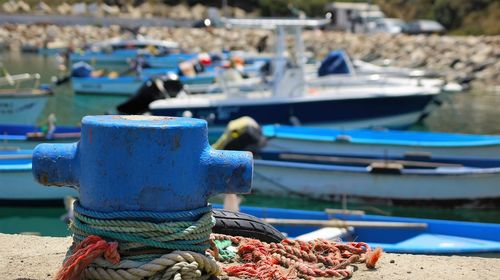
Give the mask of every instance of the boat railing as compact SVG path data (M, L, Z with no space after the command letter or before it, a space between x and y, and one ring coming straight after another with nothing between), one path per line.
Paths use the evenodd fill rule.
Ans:
M0 86L5 87L5 86L12 87L16 90L16 92L20 90L22 85L26 82L29 81L33 81L32 87L31 88L35 89L39 87L40 83L40 74L36 73L34 74L25 73L21 74L11 75L7 74L6 76L0 78Z
M268 84L266 84L262 77L246 78L239 79L235 80L228 79L227 75L224 75L224 71L228 70L216 70L217 83L210 87L218 87L222 88L222 91L228 94L233 95L245 95L249 91L267 90L270 88Z

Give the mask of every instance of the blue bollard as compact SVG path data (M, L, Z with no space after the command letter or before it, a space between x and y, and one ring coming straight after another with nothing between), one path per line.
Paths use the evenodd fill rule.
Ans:
M33 152L33 174L41 184L59 186L75 186L79 191L80 204L85 208L103 212L124 211L158 211L171 212L195 209L206 206L209 197L221 193L246 193L250 191L253 169L252 153L246 152L213 150L207 141L207 124L204 120L185 118L142 116L88 116L83 118L81 140L71 144L39 144Z

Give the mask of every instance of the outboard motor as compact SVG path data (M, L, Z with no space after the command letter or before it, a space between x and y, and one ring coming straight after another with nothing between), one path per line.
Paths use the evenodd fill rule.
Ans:
M255 120L247 116L230 121L225 131L212 146L214 149L233 150L244 150L249 151L255 154L257 152L265 145L266 139L262 132L261 128Z
M169 74L167 75L158 77L145 81L136 94L123 103L117 106L118 112L122 114L142 114L148 111L150 103L156 100L168 98L173 98L177 96L179 92L183 90L183 85L175 74Z
M92 73L93 69L90 65L82 61L81 61L74 64L73 63L71 74L72 77L80 77L78 78L90 77Z

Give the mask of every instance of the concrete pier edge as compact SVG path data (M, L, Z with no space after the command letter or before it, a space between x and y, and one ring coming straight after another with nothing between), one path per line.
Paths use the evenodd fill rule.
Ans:
M394 254L384 253L375 270L369 270L363 265L358 265L352 279L438 279L442 280L451 279L500 279L500 258L493 258L462 256L437 256ZM33 280L52 279L61 265L67 250L71 243L71 237L45 237L25 235L0 234L0 271L1 279L11 280ZM232 278L222 277L221 279L238 279Z

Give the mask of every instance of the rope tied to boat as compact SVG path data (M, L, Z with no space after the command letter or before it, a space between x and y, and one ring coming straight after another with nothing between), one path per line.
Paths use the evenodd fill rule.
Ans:
M219 275L221 270L215 260L205 252L211 246L210 235L215 220L212 216L210 206L194 210L169 213L163 213L145 211L99 212L86 209L75 200L74 207L74 219L70 225L70 229L73 233L73 238L76 244L65 261L62 268L56 276L56 280L83 279L137 280L142 279L207 279L213 275ZM138 217L142 220L131 220Z
M264 280L271 279L313 279L317 277L350 277L353 273L352 264L365 263L366 267L373 269L383 251L379 248L372 250L369 245L363 242L338 243L319 239L308 242L286 239L279 243L266 243L255 239L217 234L212 234L212 238L217 246L218 256L226 256L231 254L227 250L231 247L222 241L231 241L232 245L237 247L237 252L232 259L225 258L224 262L234 262L239 261L243 263L224 267L224 272L230 276L243 277L250 277Z

